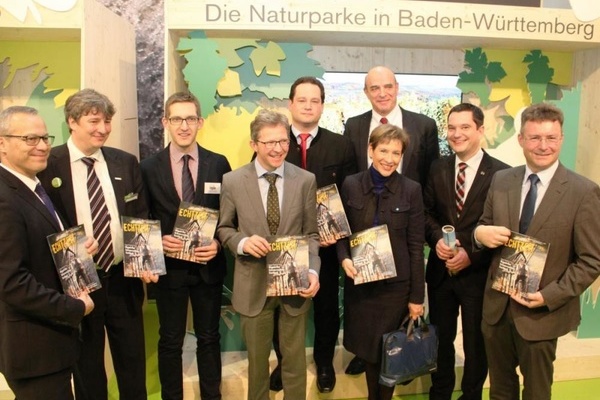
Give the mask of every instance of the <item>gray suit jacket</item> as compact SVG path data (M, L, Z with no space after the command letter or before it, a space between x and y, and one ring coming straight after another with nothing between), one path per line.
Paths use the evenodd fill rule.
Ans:
M235 257L235 266L232 304L235 310L245 316L255 316L261 312L266 302L267 274L265 258L258 259L251 256L237 254L238 245L242 239L255 234L264 237L270 236L269 230L260 192L254 161L223 176L220 207L220 221L217 230L217 235L222 244L228 248ZM309 268L319 272L320 268L319 249L319 239L316 221L316 183L314 175L285 161L284 172L284 184L280 224L277 232L277 236L294 235L309 235ZM310 301L299 296L286 296L281 299L289 315L298 315L308 311Z
M517 331L526 340L550 340L563 335L576 328L580 321L579 295L600 275L600 219L597 214L600 209L600 188L593 182L567 169L560 164L533 218L526 234L542 241L550 243L549 251L540 284L540 291L547 306L529 309L511 300L509 296L491 288L491 276L498 267L501 248L495 249L484 293L483 318L487 324L494 325L499 321L508 303ZM504 226L518 232L520 210L521 188L526 167L521 166L497 172L493 179L479 224Z

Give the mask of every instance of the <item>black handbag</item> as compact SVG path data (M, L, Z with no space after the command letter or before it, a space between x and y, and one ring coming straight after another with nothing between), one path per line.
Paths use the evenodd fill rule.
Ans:
M380 384L390 387L436 371L437 367L437 360L438 340L436 327L426 323L422 317L415 321L408 316L403 321L399 329L383 335L382 358L381 370L379 380Z

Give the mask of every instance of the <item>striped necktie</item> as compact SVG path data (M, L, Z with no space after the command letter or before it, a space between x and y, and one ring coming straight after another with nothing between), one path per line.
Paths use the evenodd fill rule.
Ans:
M99 244L98 252L94 258L98 268L107 271L114 261L114 254L110 227L111 217L105 199L101 184L94 168L95 159L90 157L85 157L81 159L87 167L88 171L87 176L87 186L92 219L93 235Z
M189 154L185 154L182 158L183 159L182 176L182 200L186 202L192 203L194 199L195 190L192 176L191 172L189 168L189 161L191 157Z
M463 162L459 163L459 169L458 173L456 177L455 192L456 205L457 217L460 217L464 205L465 195L465 188L466 172L467 164Z

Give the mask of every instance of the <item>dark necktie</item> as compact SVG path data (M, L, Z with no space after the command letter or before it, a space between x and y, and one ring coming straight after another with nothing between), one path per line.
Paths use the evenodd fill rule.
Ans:
M383 124L388 124L388 119L386 117L382 117L380 120L380 123Z
M183 161L182 174L182 200L186 202L192 203L194 199L195 190L192 176L191 172L189 168L189 160L191 156L187 154L182 157Z
M308 139L311 135L308 133L300 133L299 136L301 140L301 152L302 158L301 167L306 170L307 162L307 141Z
M465 195L465 188L466 172L467 164L463 162L458 164L459 170L456 177L455 190L456 209L457 213L457 217L460 217L464 205Z
M275 235L280 221L280 214L278 192L276 186L277 174L271 173L267 173L263 175L268 182L269 186L267 198L267 220L270 232L271 235Z
M526 233L534 214L537 197L537 184L540 180L536 174L531 174L528 178L530 182L530 188L525 198L523 205L519 227L519 233Z
M55 210L55 209L51 200L42 186L41 183L38 183L35 188L35 192L41 199L43 203L59 226L60 226Z
M81 159L87 167L88 171L87 178L87 186L91 212L93 231L94 238L99 242L98 252L94 259L99 268L107 272L114 260L114 254L110 227L111 217L107 207L101 184L94 168L95 159L90 157L85 157Z

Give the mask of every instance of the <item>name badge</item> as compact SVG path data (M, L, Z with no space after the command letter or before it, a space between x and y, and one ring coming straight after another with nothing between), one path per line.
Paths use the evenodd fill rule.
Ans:
M221 183L219 182L205 182L204 187L204 194L220 194L221 187Z

